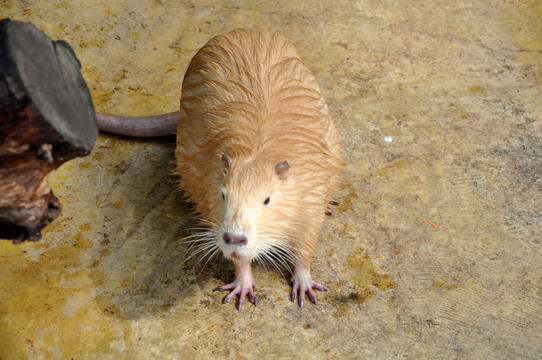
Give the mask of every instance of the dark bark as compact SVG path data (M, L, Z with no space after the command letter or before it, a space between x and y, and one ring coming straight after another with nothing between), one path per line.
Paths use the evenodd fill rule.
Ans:
M75 157L89 155L98 132L94 110L89 91L80 72L80 64L70 46L65 41L53 41L31 24L4 19L0 21L0 238L12 239L16 243L28 240L38 241L41 237L41 230L60 214L61 205L48 186L46 176L65 162Z

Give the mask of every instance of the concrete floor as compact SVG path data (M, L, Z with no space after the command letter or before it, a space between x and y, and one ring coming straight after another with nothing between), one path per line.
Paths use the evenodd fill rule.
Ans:
M65 39L75 48L98 110L125 115L148 115L177 109L182 77L189 58L212 36L239 27L281 31L292 40L319 80L343 140L347 168L343 201L336 215L326 220L314 258L313 277L332 289L319 295L319 305L309 304L302 310L288 301L289 285L277 271L255 268L259 304L236 311L233 304L221 305L222 294L211 290L233 277L232 265L219 259L204 266L184 263L187 207L172 177L174 140L138 140L100 135L90 156L69 162L50 176L51 186L64 205L62 215L45 230L42 241L16 246L0 241L0 359L193 359L216 358L339 359L542 359L542 2L537 0L381 1L129 1L81 0L40 2L8 0L0 5L2 16L32 22L54 39Z

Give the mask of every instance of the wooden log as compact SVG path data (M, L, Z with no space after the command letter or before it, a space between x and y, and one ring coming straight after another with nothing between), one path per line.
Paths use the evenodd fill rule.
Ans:
M48 186L46 176L63 163L75 157L88 155L93 147L98 132L94 109L89 91L80 72L80 64L70 46L64 41L52 41L32 24L4 19L0 21L0 239L12 239L15 244L27 240L38 241L41 237L41 230L60 214L61 205Z

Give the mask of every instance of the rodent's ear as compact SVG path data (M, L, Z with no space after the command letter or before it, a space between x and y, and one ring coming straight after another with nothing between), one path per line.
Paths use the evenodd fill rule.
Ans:
M280 180L284 181L287 180L290 166L286 160L278 163L275 167L275 172L278 176Z
M226 170L230 168L232 163L232 158L225 154L223 154L221 160L223 164L223 165Z

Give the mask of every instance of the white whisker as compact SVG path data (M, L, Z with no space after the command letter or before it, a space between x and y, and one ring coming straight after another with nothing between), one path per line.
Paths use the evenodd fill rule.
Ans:
M207 245L199 247L194 251L187 257L186 256L183 262L186 262L193 258L197 257L199 254L208 252L209 250L213 250L214 248L215 247L210 244ZM198 263L201 259L197 261Z
M182 242L190 243L206 241L209 241L217 238L215 234L197 234L199 235L194 235L188 236L182 239L184 241Z
M181 219L190 221L194 221L204 224L210 225L210 227L216 228L220 227L218 225L213 222L206 219L201 218L197 217L182 217Z
M205 268L210 260L215 256L220 249L217 245L216 246L211 248L200 258L199 262L203 261L206 257L208 257L206 262L204 263L203 267Z

